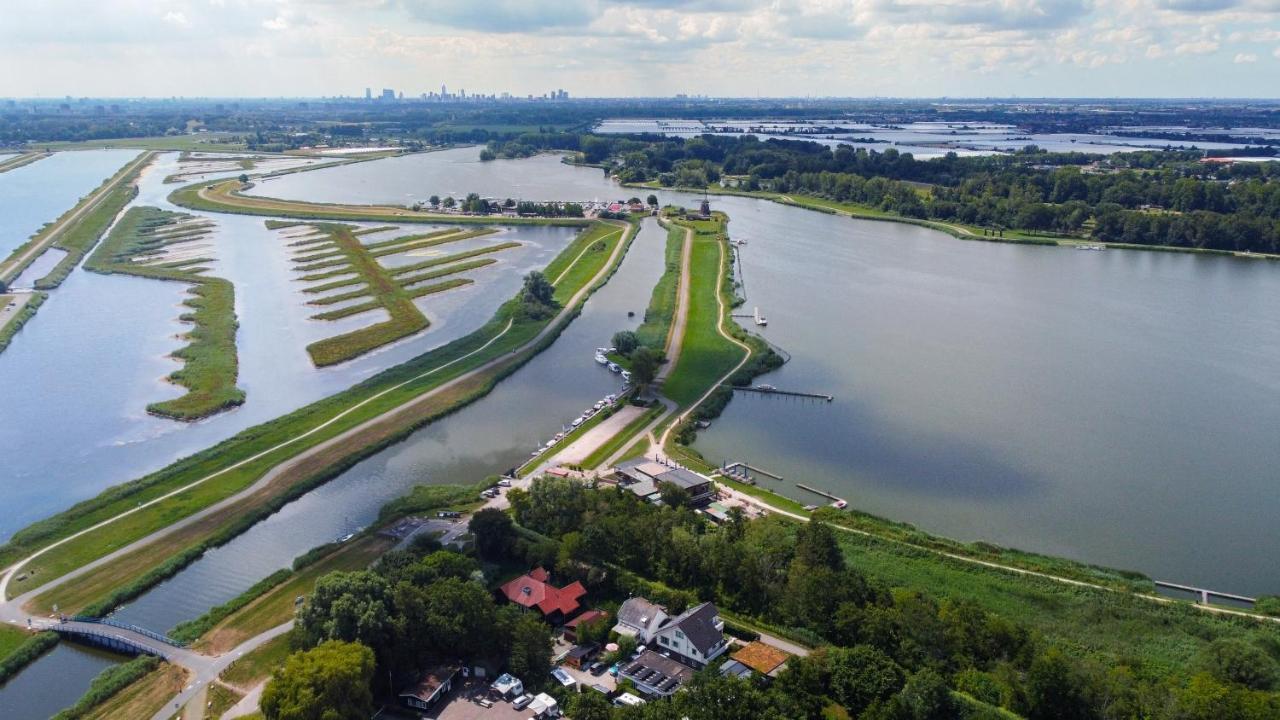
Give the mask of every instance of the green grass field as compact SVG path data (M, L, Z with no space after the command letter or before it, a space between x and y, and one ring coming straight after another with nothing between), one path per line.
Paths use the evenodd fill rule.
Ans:
M224 682L247 691L260 682L268 678L276 668L283 666L285 660L291 652L290 639L287 633L266 643L234 662L220 675L220 679Z
M100 149L136 148L161 151L179 150L217 152L231 152L247 150L247 145L236 136L229 133L206 133L130 138L121 138L79 141L65 141L33 143L30 147L54 151Z
M675 311L681 263L681 254L685 233L681 227L673 224L668 228L664 257L665 269L653 291L641 325L635 331L640 344L660 351L664 349Z
M29 639L30 635L26 632L17 628L4 625L0 625L0 663Z
M720 308L717 296L717 280L725 271L727 254L722 251L727 239L724 226L727 220L687 222L695 231L692 250L690 300L683 344L677 363L664 383L663 393L683 406L693 403L743 358L744 351L719 334Z
M238 365L234 288L228 280L204 275L196 261L148 265L138 261L156 252L205 237L210 226L187 215L146 207L134 207L127 212L86 264L86 269L103 274L121 274L191 284L190 296L182 303L192 309L180 318L193 326L185 336L189 344L172 353L172 357L184 361L184 367L168 376L170 381L186 388L188 392L179 398L150 404L146 409L153 414L183 420L196 420L244 403L245 393L237 387Z

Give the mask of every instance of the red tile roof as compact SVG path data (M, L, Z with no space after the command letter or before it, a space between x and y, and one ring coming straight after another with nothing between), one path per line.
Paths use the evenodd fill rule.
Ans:
M577 581L563 588L556 588L545 581L550 577L544 568L537 568L529 573L510 581L502 586L501 590L507 599L526 608L536 608L545 615L549 615L558 610L566 616L579 608L579 599L586 595L586 589Z
M566 623L566 627L571 628L576 628L581 624L590 622L602 618L607 618L608 614L600 610L594 609L582 613L572 620Z

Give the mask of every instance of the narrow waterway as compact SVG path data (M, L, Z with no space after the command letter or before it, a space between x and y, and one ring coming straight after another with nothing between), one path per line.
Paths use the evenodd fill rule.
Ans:
M244 406L191 424L147 415L145 406L184 392L164 379L179 365L167 355L185 343L178 336L188 328L180 323L187 285L119 275L103 276L77 268L0 355L0 382L5 388L5 407L20 410L23 422L0 422L0 506L0 538L116 484L146 475L181 457L210 446L245 429L342 390L374 374L469 333L488 320L499 305L514 294L526 272L543 267L575 236L572 228L518 227L456 245L458 250L511 240L521 245L492 255L497 263L454 276L474 279L474 284L417 300L432 325L425 331L351 361L327 368L315 368L305 350L309 343L378 321L374 312L331 323L309 319L320 309L307 305L284 231L267 230L263 217L205 214L215 225L208 242L216 259L209 273L235 283L240 386L248 394ZM135 204L178 210L166 198L176 186L162 181L178 169L177 153L166 153L144 172ZM383 258L387 265L424 258L407 256ZM67 153L85 163L98 156L89 153ZM61 153L32 167L64 157ZM418 225L400 234L422 231Z
M0 718L7 720L45 720L75 702L89 687L92 681L100 672L126 658L64 641L0 687Z
M116 613L117 619L163 631L235 596L275 570L289 566L295 556L373 522L381 506L419 484L470 483L523 463L532 451L601 397L621 389L619 377L593 362L594 348L607 344L615 331L637 328L664 265L665 232L651 219L645 220L620 267L606 285L590 297L583 310L552 346L500 383L491 394L443 420L424 427L409 438L369 458L293 503L222 548L213 550L190 567Z

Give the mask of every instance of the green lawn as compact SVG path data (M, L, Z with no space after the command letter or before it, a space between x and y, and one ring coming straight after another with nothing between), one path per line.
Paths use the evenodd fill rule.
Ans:
M121 138L79 141L64 141L31 143L30 147L57 151L70 150L137 148L152 150L181 150L219 152L245 151L248 147L241 141L232 139L238 136L227 133L203 133L166 136L155 136L132 138Z
M242 689L248 690L269 677L276 668L283 666L285 660L291 652L290 639L289 635L285 634L266 643L231 664L219 677L222 681Z
M726 239L723 222L705 221L691 224L696 230L692 248L690 300L683 344L676 365L664 383L663 394L685 407L694 402L743 358L743 350L719 334L720 308L717 298L717 280L726 269L727 253L722 252Z
M18 628L5 625L0 625L0 663L31 637L28 633Z
M678 287L681 265L681 255L685 233L683 228L672 223L668 229L665 251L665 269L654 289L642 323L635 331L640 344L645 345L659 351L664 350L677 304Z

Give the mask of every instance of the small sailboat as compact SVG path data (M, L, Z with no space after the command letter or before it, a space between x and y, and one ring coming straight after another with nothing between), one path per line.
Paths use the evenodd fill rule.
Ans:
M603 354L597 352L594 357L594 359L598 364L605 365L609 364L607 357Z

